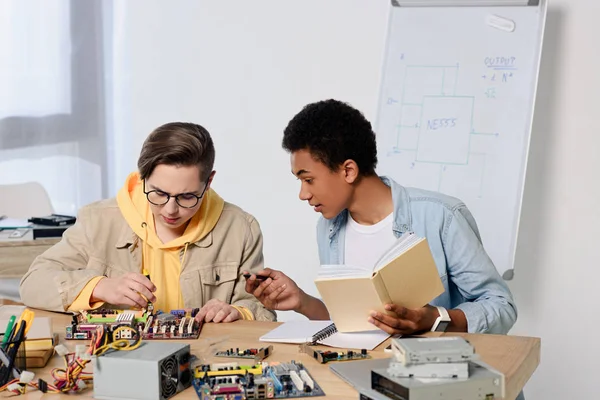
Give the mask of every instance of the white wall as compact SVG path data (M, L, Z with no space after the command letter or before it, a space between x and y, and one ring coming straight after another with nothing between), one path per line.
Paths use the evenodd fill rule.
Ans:
M298 184L290 174L287 156L280 148L281 133L287 122L305 103L331 97L347 100L364 111L371 120L375 114L387 20L388 1L382 0L280 2L273 1L212 3L177 2L178 7L160 7L153 3L129 3L117 12L127 14L125 32L131 36L125 46L131 69L129 103L133 105L130 122L132 135L131 167L143 139L152 128L171 119L189 119L205 125L213 133L217 148L217 179L214 186L227 199L244 207L258 218L264 231L267 265L284 270L314 293L312 282L317 266L313 211L297 199ZM595 39L600 33L593 19L600 13L599 3L594 0L555 0L551 1L523 212L515 277L511 284L521 315L512 333L542 337L542 363L525 390L527 399L592 398L595 388L594 360L600 359L600 348L594 339L600 324L595 322L594 295L600 276L593 250L600 235L600 191L595 183L595 172L600 170L600 158L592 156L600 144L592 122L597 113L600 63Z
M142 143L151 130L164 123L175 120L190 120L204 125L213 135L217 152L214 187L225 199L241 206L257 218L264 232L266 265L288 272L307 291L316 294L313 282L318 266L315 227L318 215L298 199L299 183L290 172L289 156L280 148L285 125L307 103L331 97L347 100L363 110L369 119L375 117L387 22L388 3L384 1L313 0L293 3L274 0L255 2L200 2L176 1L177 6L165 7L159 2L123 2L113 10L115 21L127 21L119 26L118 48L114 63L128 66L124 75L113 71L113 79L121 81L120 89L115 88L115 98L128 97L127 124L132 135L130 149L119 149L130 168L117 171L117 181L121 182L133 167ZM298 318L292 312L279 318Z
M596 252L600 235L600 191L597 175L600 170L600 158L596 155L600 145L598 132L600 76L600 55L597 40L600 30L596 17L600 12L600 3L594 0L551 0L546 34L525 192L515 278L511 285L519 310L519 317L512 333L542 337L542 363L526 388L527 399L573 399L598 398L597 377L600 346L597 333L600 327L595 311L599 298L600 271Z

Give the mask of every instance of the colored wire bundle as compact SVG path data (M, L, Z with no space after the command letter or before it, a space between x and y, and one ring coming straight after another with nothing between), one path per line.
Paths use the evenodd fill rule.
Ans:
M93 374L89 372L84 372L85 367L91 360L93 356L100 356L111 350L132 351L141 345L141 335L132 326L120 326L110 333L103 325L99 325L91 338L90 346L84 352L68 352L65 346L61 345L56 346L55 351L64 358L65 368L54 368L51 372L55 384L51 385L40 379L34 383L31 378L24 379L23 374L28 371L23 371L21 379L15 379L0 388L0 392L6 390L18 394L25 394L27 386L33 387L43 392L56 393L81 392L88 386L85 382L93 380ZM132 332L131 337L138 338L133 342L121 336L128 331Z
M43 391L50 393L61 393L51 385L45 384L44 383L40 384L39 382L34 382L24 383L19 380L21 379L15 379L0 387L0 392L5 390L16 394L25 394L28 386ZM43 389L39 388L43 387Z

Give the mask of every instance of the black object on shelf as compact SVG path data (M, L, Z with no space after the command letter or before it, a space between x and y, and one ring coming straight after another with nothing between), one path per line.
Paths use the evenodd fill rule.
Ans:
M77 217L64 215L54 214L49 215L51 216L37 217L33 217L27 220L34 224L50 226L60 226L71 225L75 223Z
M33 239L50 238L60 238L67 229L73 225L55 226L33 225Z

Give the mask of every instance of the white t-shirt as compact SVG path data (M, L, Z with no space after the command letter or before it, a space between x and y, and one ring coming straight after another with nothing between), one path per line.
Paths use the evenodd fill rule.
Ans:
M393 212L379 222L373 225L362 225L358 223L348 214L346 227L344 264L363 268L368 271L372 271L375 263L384 253L392 247L396 240L393 230Z

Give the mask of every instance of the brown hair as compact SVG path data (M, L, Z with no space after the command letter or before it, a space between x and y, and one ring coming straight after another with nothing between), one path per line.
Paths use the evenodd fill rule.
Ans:
M138 161L138 167L140 174L140 179L147 179L152 173L156 166L161 164L183 166L189 166L198 165L200 169L200 180L206 180L212 171L215 158L215 149L210 133L203 127L194 123L172 122L163 125L157 128L148 136L143 145Z

